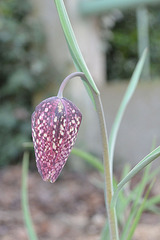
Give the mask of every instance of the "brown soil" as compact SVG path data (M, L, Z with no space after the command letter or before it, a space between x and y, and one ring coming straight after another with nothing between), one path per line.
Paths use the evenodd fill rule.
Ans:
M65 171L61 178L54 184L43 182L37 172L30 172L29 177L29 199L31 212L35 228L39 238L39 240L96 240L100 239L100 234L105 222L105 209L104 204L103 191L90 182L101 177L95 173L83 174L72 174ZM21 205L21 198L20 194L21 182L21 166L16 166L12 167L9 167L0 171L0 240L28 240L27 232L24 226ZM160 240L160 217L145 212L134 236L134 240Z

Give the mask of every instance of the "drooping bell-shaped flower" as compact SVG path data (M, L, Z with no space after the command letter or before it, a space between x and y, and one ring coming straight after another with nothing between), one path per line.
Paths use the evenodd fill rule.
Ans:
M44 181L55 182L59 175L67 160L73 146L75 142L79 128L82 118L82 116L78 108L70 101L62 97L51 97L41 102L36 108L32 116L32 135L34 147L37 166L38 170L42 177Z

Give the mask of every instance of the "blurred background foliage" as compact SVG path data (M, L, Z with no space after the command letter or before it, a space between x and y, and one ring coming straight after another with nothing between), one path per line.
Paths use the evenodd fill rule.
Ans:
M1 0L0 3L0 154L0 166L16 162L21 158L21 154L23 150L22 143L31 140L31 124L30 120L33 109L33 100L38 93L49 86L53 79L55 71L50 63L45 46L45 38L42 25L33 17L31 2L28 0ZM138 58L137 41L137 35L136 10L122 12L123 17L119 19L111 30L111 36L106 43L108 47L107 52L107 75L109 80L120 80L129 79L132 74ZM152 77L158 76L160 71L159 66L160 51L159 50L160 28L160 6L148 7L150 30L150 43L151 65L151 71Z
M22 142L31 140L31 128L30 123L31 113L33 110L33 102L32 104L33 97L39 89L43 88L49 83L52 74L49 65L49 60L45 50L45 39L41 25L37 22L31 16L32 9L29 0L1 0L0 3L0 154L0 166L17 161L20 158L22 150Z
M109 46L107 52L107 70L108 80L129 80L132 74L137 61L138 56L138 52L137 47L138 49L137 36L137 29L136 10L130 10L122 12L122 17L117 21L112 29L112 34L109 40L108 44ZM154 78L160 75L160 71L159 65L160 57L159 45L160 33L160 6L148 6L149 22L150 51L151 63L151 77ZM117 78L118 75L118 79Z

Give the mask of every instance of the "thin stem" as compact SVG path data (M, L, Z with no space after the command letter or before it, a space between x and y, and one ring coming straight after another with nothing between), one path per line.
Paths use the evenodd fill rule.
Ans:
M99 92L91 75L84 60L80 50L73 31L67 12L64 5L63 0L55 0L55 2L60 20L69 49L71 53L71 55L75 64L78 68L78 70L82 71L85 75L85 78L83 75L82 79L85 80L85 85L88 92L92 100L96 105L98 115L101 129L102 140L103 144L103 156L104 162L105 184L105 198L107 210L109 221L111 240L118 240L118 230L116 217L115 210L114 208L111 208L111 200L113 192L112 175L112 171L110 171L110 164L108 150L108 144L107 133L105 123L104 115Z
M28 171L29 159L29 154L26 150L26 152L24 152L22 168L22 186L21 193L22 207L24 219L25 224L28 232L28 236L30 240L38 240L38 238L34 229L30 213L28 199L27 182Z
M103 159L104 165L105 185L105 190L104 188L105 196L105 200L106 206L109 222L111 239L113 240L117 240L119 239L118 232L117 219L116 215L115 208L111 207L111 203L113 192L112 174L111 173L109 157L108 144L107 132L103 108L101 101L100 94L98 94L94 91L92 87L91 86L92 94L93 94L96 106L97 114L98 114L101 132L103 149ZM75 72L66 77L63 81L61 85L57 96L59 97L63 97L63 92L64 88L70 79L77 76L81 77L85 82L89 84L89 82L84 73L80 72Z
M102 104L101 100L100 95L94 94L95 96L95 101L97 110L97 114L98 114L101 132L103 149L103 155L104 167L105 187L105 199L107 211L109 222L111 239L114 240L118 240L119 238L118 230L116 213L115 208L112 208L111 205L112 198L113 192L113 188L112 175L110 169L109 153L108 148L108 144L107 131L105 121L104 113Z
M85 77L84 73L80 72L75 72L73 73L72 73L69 75L63 80L59 89L57 97L62 98L63 98L63 91L65 87L69 80L73 78L78 76L84 78Z

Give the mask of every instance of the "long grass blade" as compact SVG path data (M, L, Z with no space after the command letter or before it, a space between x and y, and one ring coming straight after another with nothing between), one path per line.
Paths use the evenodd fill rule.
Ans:
M30 240L38 240L38 238L35 232L32 221L30 213L28 200L27 183L28 170L29 162L29 152L27 151L25 152L24 153L22 167L22 179L21 196L21 201L23 214L24 220L25 225L27 230L28 236Z
M136 228L138 224L144 209L145 209L145 205L150 192L153 184L154 182L153 180L149 187L146 194L145 195L144 199L137 212L134 220L130 230L127 238L125 239L129 240L132 240L133 235Z
M106 223L101 233L101 238L99 239L104 240L110 239L109 228L109 224L107 220Z
M121 121L127 106L131 98L132 97L137 85L143 68L144 64L146 58L147 50L145 49L140 59L137 64L132 76L129 84L122 101L121 103L118 111L114 122L112 127L109 139L109 153L111 165L111 170L113 167L113 161L115 144L117 136Z
M149 210L151 209L152 211L152 207L156 205L156 204L160 204L160 196L158 195L159 196L155 196L149 199L146 204L146 209L150 209ZM159 207L159 211L160 213L160 209Z
M71 152L73 154L80 157L95 168L99 170L102 173L104 173L104 169L103 165L98 158L97 158L91 154L77 148L73 148Z
M149 164L153 161L160 156L160 146L158 147L150 153L137 164L126 176L126 177L122 179L122 180L118 185L116 190L113 195L112 202L112 206L115 206L118 196L118 195L120 191L128 181L129 181L140 171Z
M69 46L69 49L72 54L71 54L76 66L77 66L82 70L89 82L95 93L99 94L99 92L91 75L85 62L79 47L74 33L65 7L63 0L55 0L55 2L60 20L64 33L66 39Z
M142 178L140 182L141 183L138 183L136 187L131 191L130 195L133 195L134 192L134 199L129 196L128 197L128 201L129 199L131 200L126 203L131 204L132 201L133 203L132 207L130 213L130 214L123 229L122 236L121 235L121 240L126 240L130 227L134 218L137 213L138 206L141 204L142 204L143 200L141 201L143 194L143 193L148 182L148 177L150 169L150 168L152 166L148 165L145 170Z
M120 215L123 216L123 213L127 207L129 207L133 201L133 205L129 216L127 220L125 220L125 224L123 224L122 229L123 229L120 240L126 240L130 227L132 224L133 219L137 212L137 208L139 204L140 206L144 200L143 196L142 196L145 189L147 185L152 179L156 177L157 173L158 175L160 170L159 167L157 172L157 169L150 172L149 171L151 168L151 164L147 166L144 172L142 179L139 184L138 184L130 191L128 196L126 197L124 196L125 198L123 203L120 209L120 212L118 209L118 217L120 213ZM156 196L149 199L147 199L145 206L145 210L150 211L156 214L160 214L160 208L155 205L160 203L160 196ZM122 190L119 194L119 199L117 203L117 207L119 206L119 202L121 202L121 196L123 192Z

